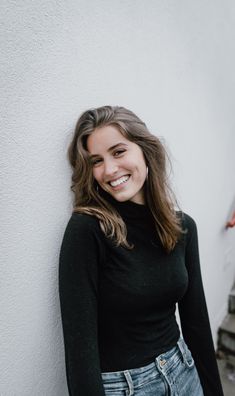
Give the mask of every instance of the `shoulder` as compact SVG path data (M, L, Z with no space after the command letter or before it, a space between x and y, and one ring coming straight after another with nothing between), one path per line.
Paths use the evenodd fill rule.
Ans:
M178 211L177 214L177 216L179 216L181 220L182 228L184 232L186 240L187 241L189 241L193 235L197 234L197 226L196 222L193 217L186 213L182 211Z
M69 223L73 224L75 226L79 227L88 228L86 227L92 228L97 226L99 222L97 218L94 216L83 213L73 212L69 220Z
M188 214L184 212L182 212L183 221L186 228L190 229L188 230L192 230L196 228L197 228L196 222L193 217Z
M182 211L176 211L177 217L179 217L181 220L183 227L193 228L197 227L196 223L193 217L192 217L188 214Z
M86 214L81 213L73 212L68 222L65 230L65 234L69 235L86 237L91 237L95 235L101 235L102 232L99 225L99 220L94 216Z

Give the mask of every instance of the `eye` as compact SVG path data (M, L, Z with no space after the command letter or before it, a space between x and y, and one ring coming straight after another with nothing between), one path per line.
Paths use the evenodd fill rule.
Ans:
M114 152L114 154L115 158L117 156L119 156L125 152L127 150L121 149Z
M100 164L102 160L101 158L95 158L91 160L92 167L93 166L95 166Z

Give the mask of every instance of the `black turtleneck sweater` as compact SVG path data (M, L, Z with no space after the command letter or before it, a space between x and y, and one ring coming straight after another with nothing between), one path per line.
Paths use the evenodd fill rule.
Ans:
M156 232L152 215L148 207L128 201L120 203L110 197L110 201L121 215L127 226L127 240L135 245L132 251L122 247L116 247L112 240L106 238L101 230L96 217L83 214L73 213L66 228L60 252L59 279L59 289L65 349L66 372L69 392L70 396L105 396L102 383L101 372L117 371L140 367L153 362L156 356L170 349L177 343L180 333L175 316L176 302L178 304L183 336L194 358L205 396L222 396L223 393L218 372L201 275L198 248L197 228L193 219L185 213L177 212L182 219L184 228L187 232L176 245L171 254L166 253Z

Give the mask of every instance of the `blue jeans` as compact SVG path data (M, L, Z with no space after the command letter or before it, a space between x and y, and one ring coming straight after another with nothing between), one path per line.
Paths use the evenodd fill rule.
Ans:
M181 336L176 345L168 351L156 357L153 362L143 367L113 372L104 372L101 374L106 396L190 396L203 396L203 392L197 370L192 356L183 338Z

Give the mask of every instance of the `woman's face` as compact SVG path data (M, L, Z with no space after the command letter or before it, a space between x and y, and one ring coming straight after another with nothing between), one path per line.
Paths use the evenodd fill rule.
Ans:
M110 125L95 129L87 140L87 149L91 156L93 167L93 176L102 189L106 191L118 201L122 202L129 200L141 204L145 204L143 187L147 174L147 168L143 153L140 147L135 143L130 141L122 135L120 131L114 126Z

